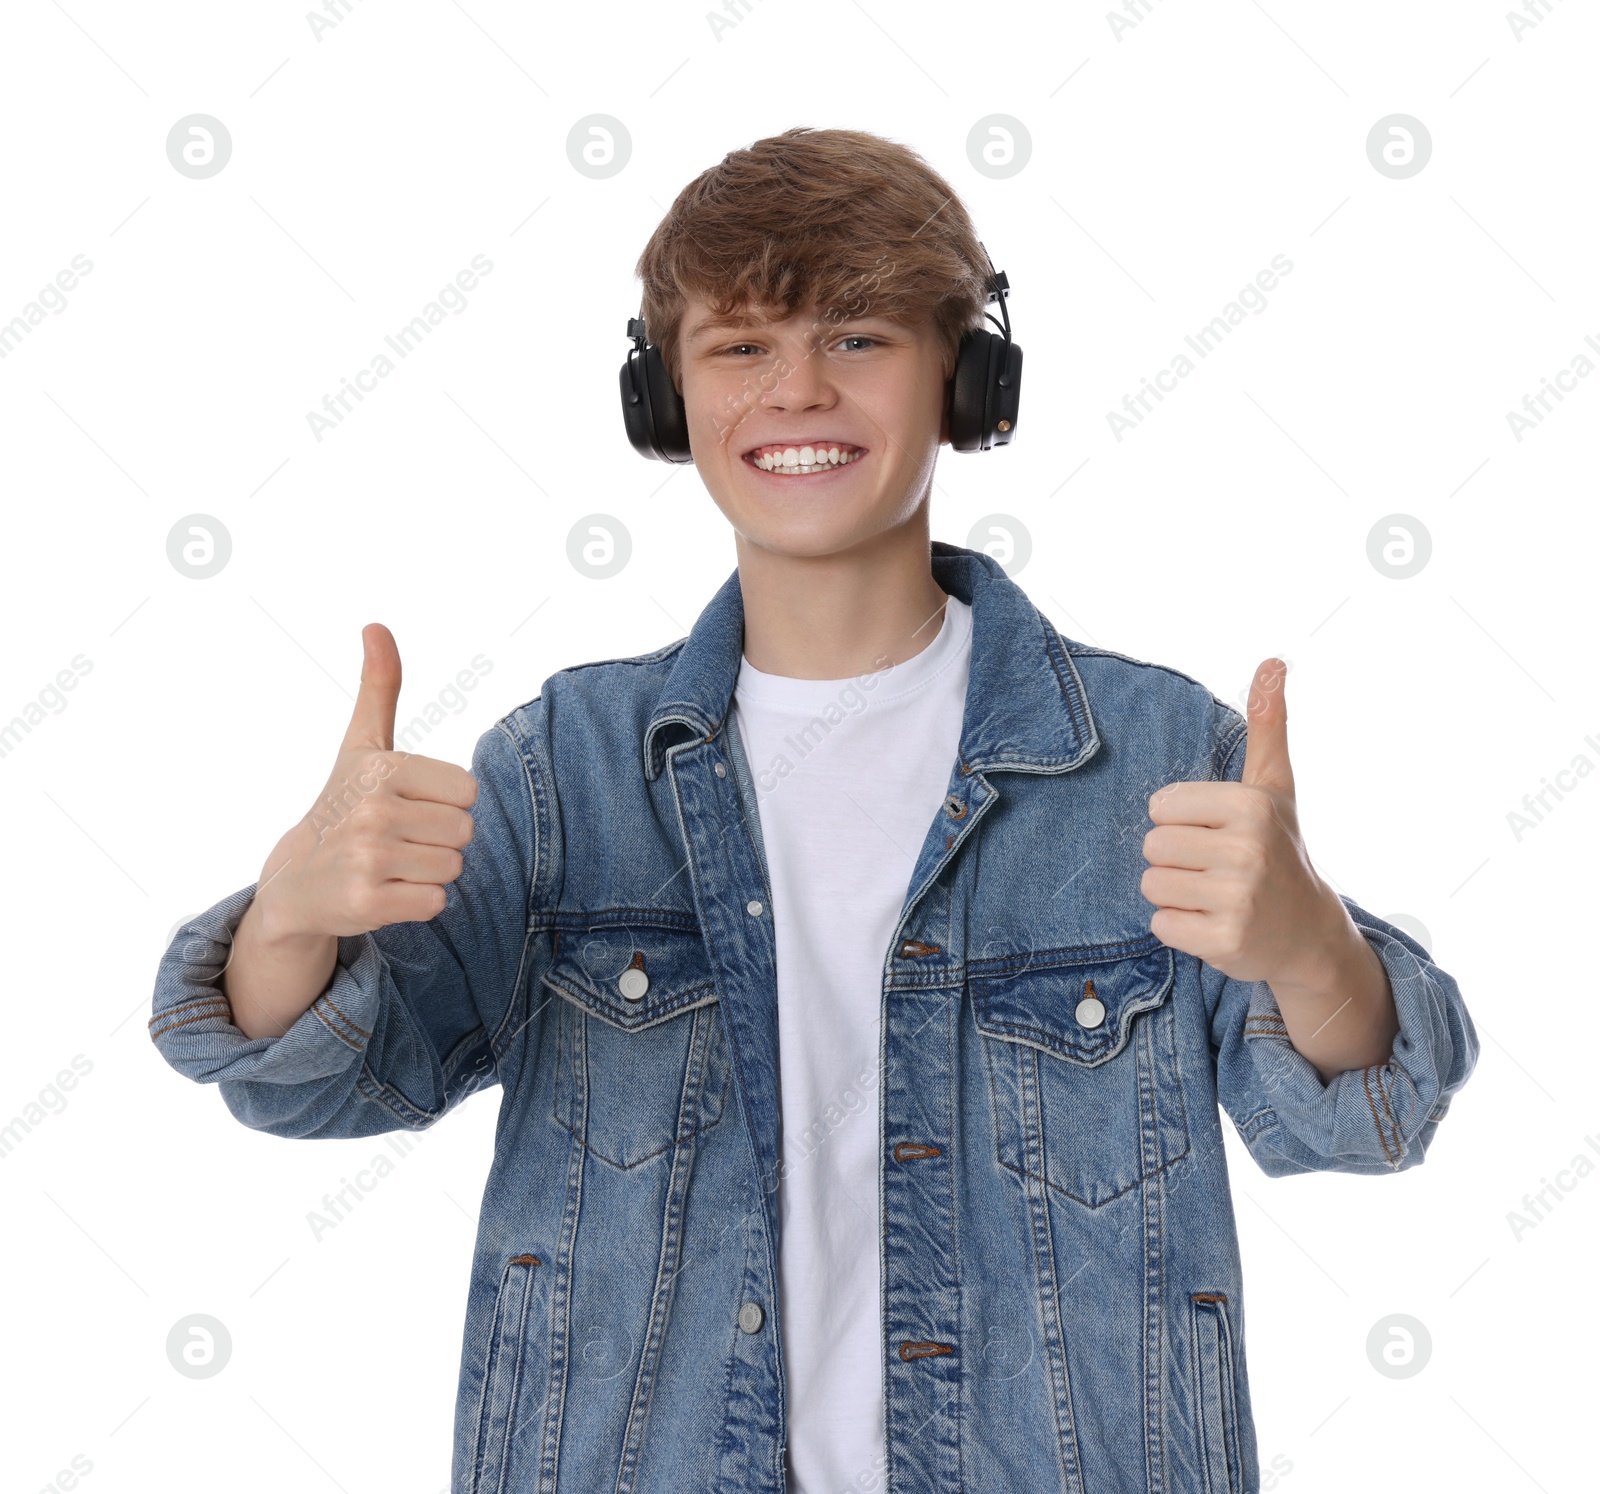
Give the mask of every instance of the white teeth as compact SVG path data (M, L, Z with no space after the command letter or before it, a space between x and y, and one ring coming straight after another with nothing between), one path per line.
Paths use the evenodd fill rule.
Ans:
M836 445L825 447L789 447L754 459L754 464L766 471L780 471L787 475L802 475L853 462L862 453L842 450Z

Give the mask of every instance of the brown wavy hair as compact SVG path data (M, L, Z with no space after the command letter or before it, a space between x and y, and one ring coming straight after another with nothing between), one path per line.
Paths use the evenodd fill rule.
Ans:
M682 392L681 323L688 295L705 297L715 317L734 317L753 308L782 320L810 306L832 321L871 314L909 326L933 317L949 377L962 333L983 323L989 267L968 214L945 179L907 146L860 131L797 127L731 152L682 189L640 255L635 271L643 283L641 315L675 385Z

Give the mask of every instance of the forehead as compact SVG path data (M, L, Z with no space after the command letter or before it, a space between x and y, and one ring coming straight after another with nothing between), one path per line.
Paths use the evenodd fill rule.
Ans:
M733 330L749 330L788 323L804 329L814 324L822 329L848 321L852 323L874 322L897 326L907 325L880 312L851 316L840 310L820 312L814 301L785 318L772 306L755 306L747 302L722 317L712 315L708 301L703 296L687 296L682 324L686 341L694 342Z

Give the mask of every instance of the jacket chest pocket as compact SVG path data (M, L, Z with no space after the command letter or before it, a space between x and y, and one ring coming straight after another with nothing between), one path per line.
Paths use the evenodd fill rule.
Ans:
M985 962L969 971L969 986L992 1096L999 1163L1089 1206L1098 1208L1188 1152L1189 1140L1176 1053L1173 951L1152 937Z
M716 1124L722 1116L729 1083L729 1061L710 960L698 930L631 923L562 930L542 982L562 998L556 1024L558 1076L554 1092L554 1117L595 1156L619 1169L633 1168L669 1153L678 1144Z

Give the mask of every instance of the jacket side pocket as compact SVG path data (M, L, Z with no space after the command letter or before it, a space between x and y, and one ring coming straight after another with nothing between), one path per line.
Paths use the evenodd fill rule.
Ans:
M508 1258L503 1271L489 1333L483 1387L467 1494L500 1494L505 1488L513 1422L521 1385L525 1328L529 1304L532 1300L534 1271L541 1262L533 1254L525 1253Z
M1197 1292L1190 1296L1192 1369L1200 1463L1204 1476L1204 1494L1244 1494L1235 1388L1235 1359L1227 1296L1221 1293Z

